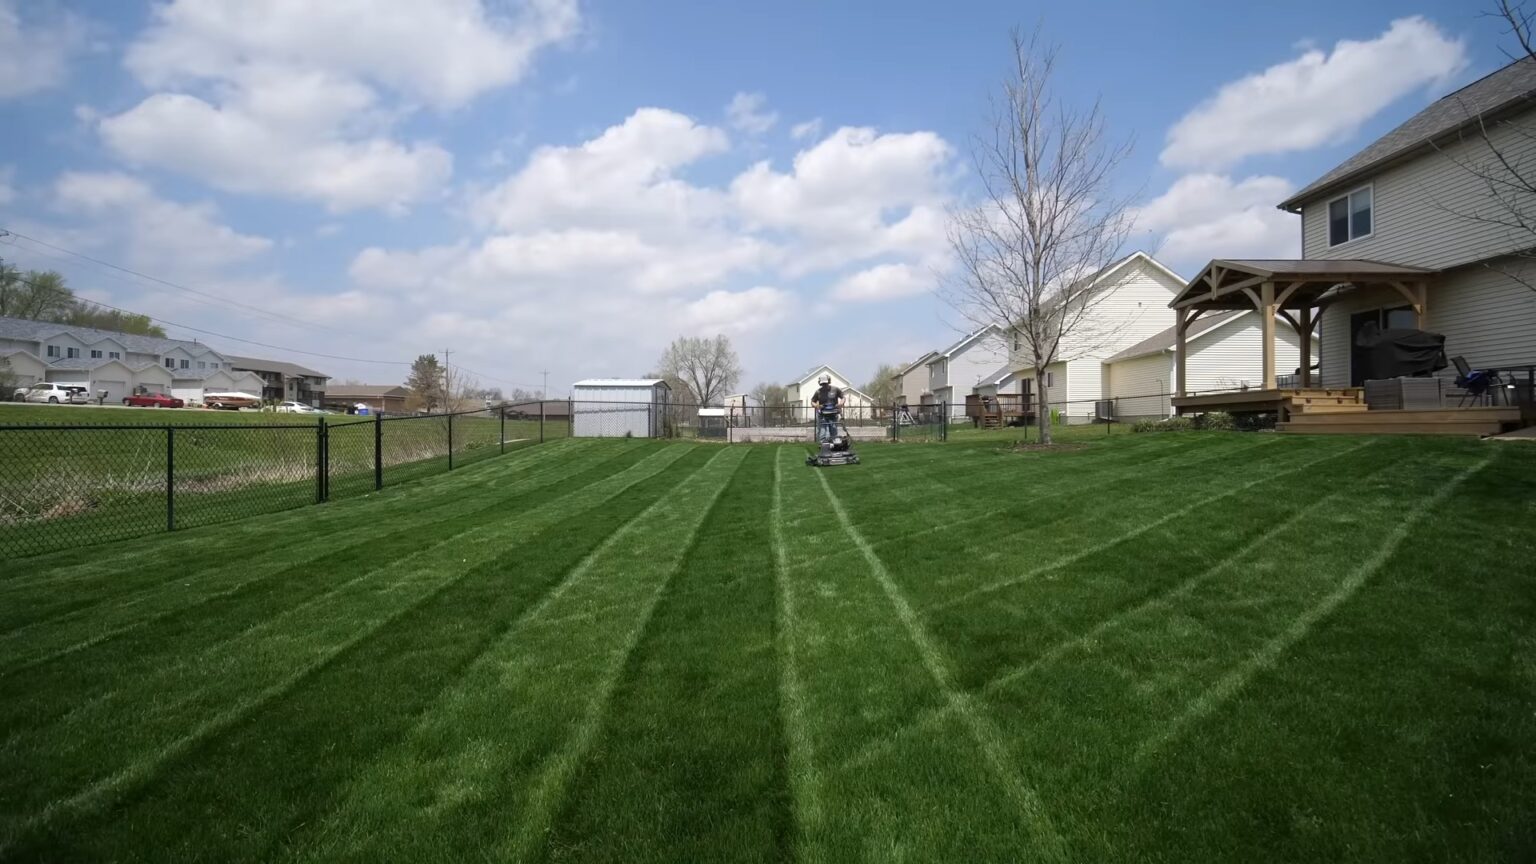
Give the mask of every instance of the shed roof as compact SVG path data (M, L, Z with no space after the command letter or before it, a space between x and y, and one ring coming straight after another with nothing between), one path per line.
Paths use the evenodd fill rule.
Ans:
M1536 58L1523 57L1500 69L1436 101L1281 203L1279 208L1295 212L1308 201L1360 177L1383 163L1429 148L1435 141L1477 121L1479 117L1500 113L1509 108L1517 107L1536 91Z

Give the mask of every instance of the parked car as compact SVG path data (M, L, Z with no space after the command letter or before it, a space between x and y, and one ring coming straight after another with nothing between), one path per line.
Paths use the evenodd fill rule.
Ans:
M300 402L290 401L284 401L276 406L273 410L278 413L288 413L315 414L326 413L321 410Z
M215 409L236 410L244 408L259 408L263 402L259 396L240 392L209 392L204 394L204 405L209 408Z
M28 387L17 390L13 397L18 401L33 403L74 404L87 404L89 400L86 388L75 385L65 385L52 382L39 382Z
M173 408L182 408L185 404L182 399L169 396L162 393L147 393L130 395L122 400L122 405L136 407Z

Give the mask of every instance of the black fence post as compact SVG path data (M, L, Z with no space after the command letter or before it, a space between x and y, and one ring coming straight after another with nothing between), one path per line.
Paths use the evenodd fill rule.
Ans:
M382 445L383 441L382 426L383 412L381 411L375 415L374 430L375 455L374 464L375 491L383 489L383 462Z
M167 532L175 531L174 458L174 436L175 428L167 425L166 430L166 496Z
M499 408L500 418L500 453L505 454L506 434L506 410L504 405Z
M327 452L328 436L325 419L322 415L318 420L316 431L316 503L324 503L326 499L326 484L328 472L328 456Z
M448 461L448 471L453 470L453 413L447 413L447 437L448 451L447 455Z
M947 437L949 422L949 407L947 401L940 402L940 441L947 441Z
M540 407L539 426L539 443L545 443L545 409L546 401L542 397L539 403Z

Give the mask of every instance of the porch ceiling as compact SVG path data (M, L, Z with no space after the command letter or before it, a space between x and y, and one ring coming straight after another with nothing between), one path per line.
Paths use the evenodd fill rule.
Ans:
M1257 289L1266 282L1275 284L1276 307L1297 309L1315 307L1321 295L1341 284L1394 284L1421 283L1438 271L1421 268L1360 259L1214 259L1204 268L1170 304L1172 308L1196 308L1202 310L1231 309L1249 309L1259 305Z

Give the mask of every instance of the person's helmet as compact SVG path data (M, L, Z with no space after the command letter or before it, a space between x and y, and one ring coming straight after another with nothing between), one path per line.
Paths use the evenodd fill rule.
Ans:
M818 383L824 385L830 384L831 382L830 376L826 374L822 374L818 379Z

